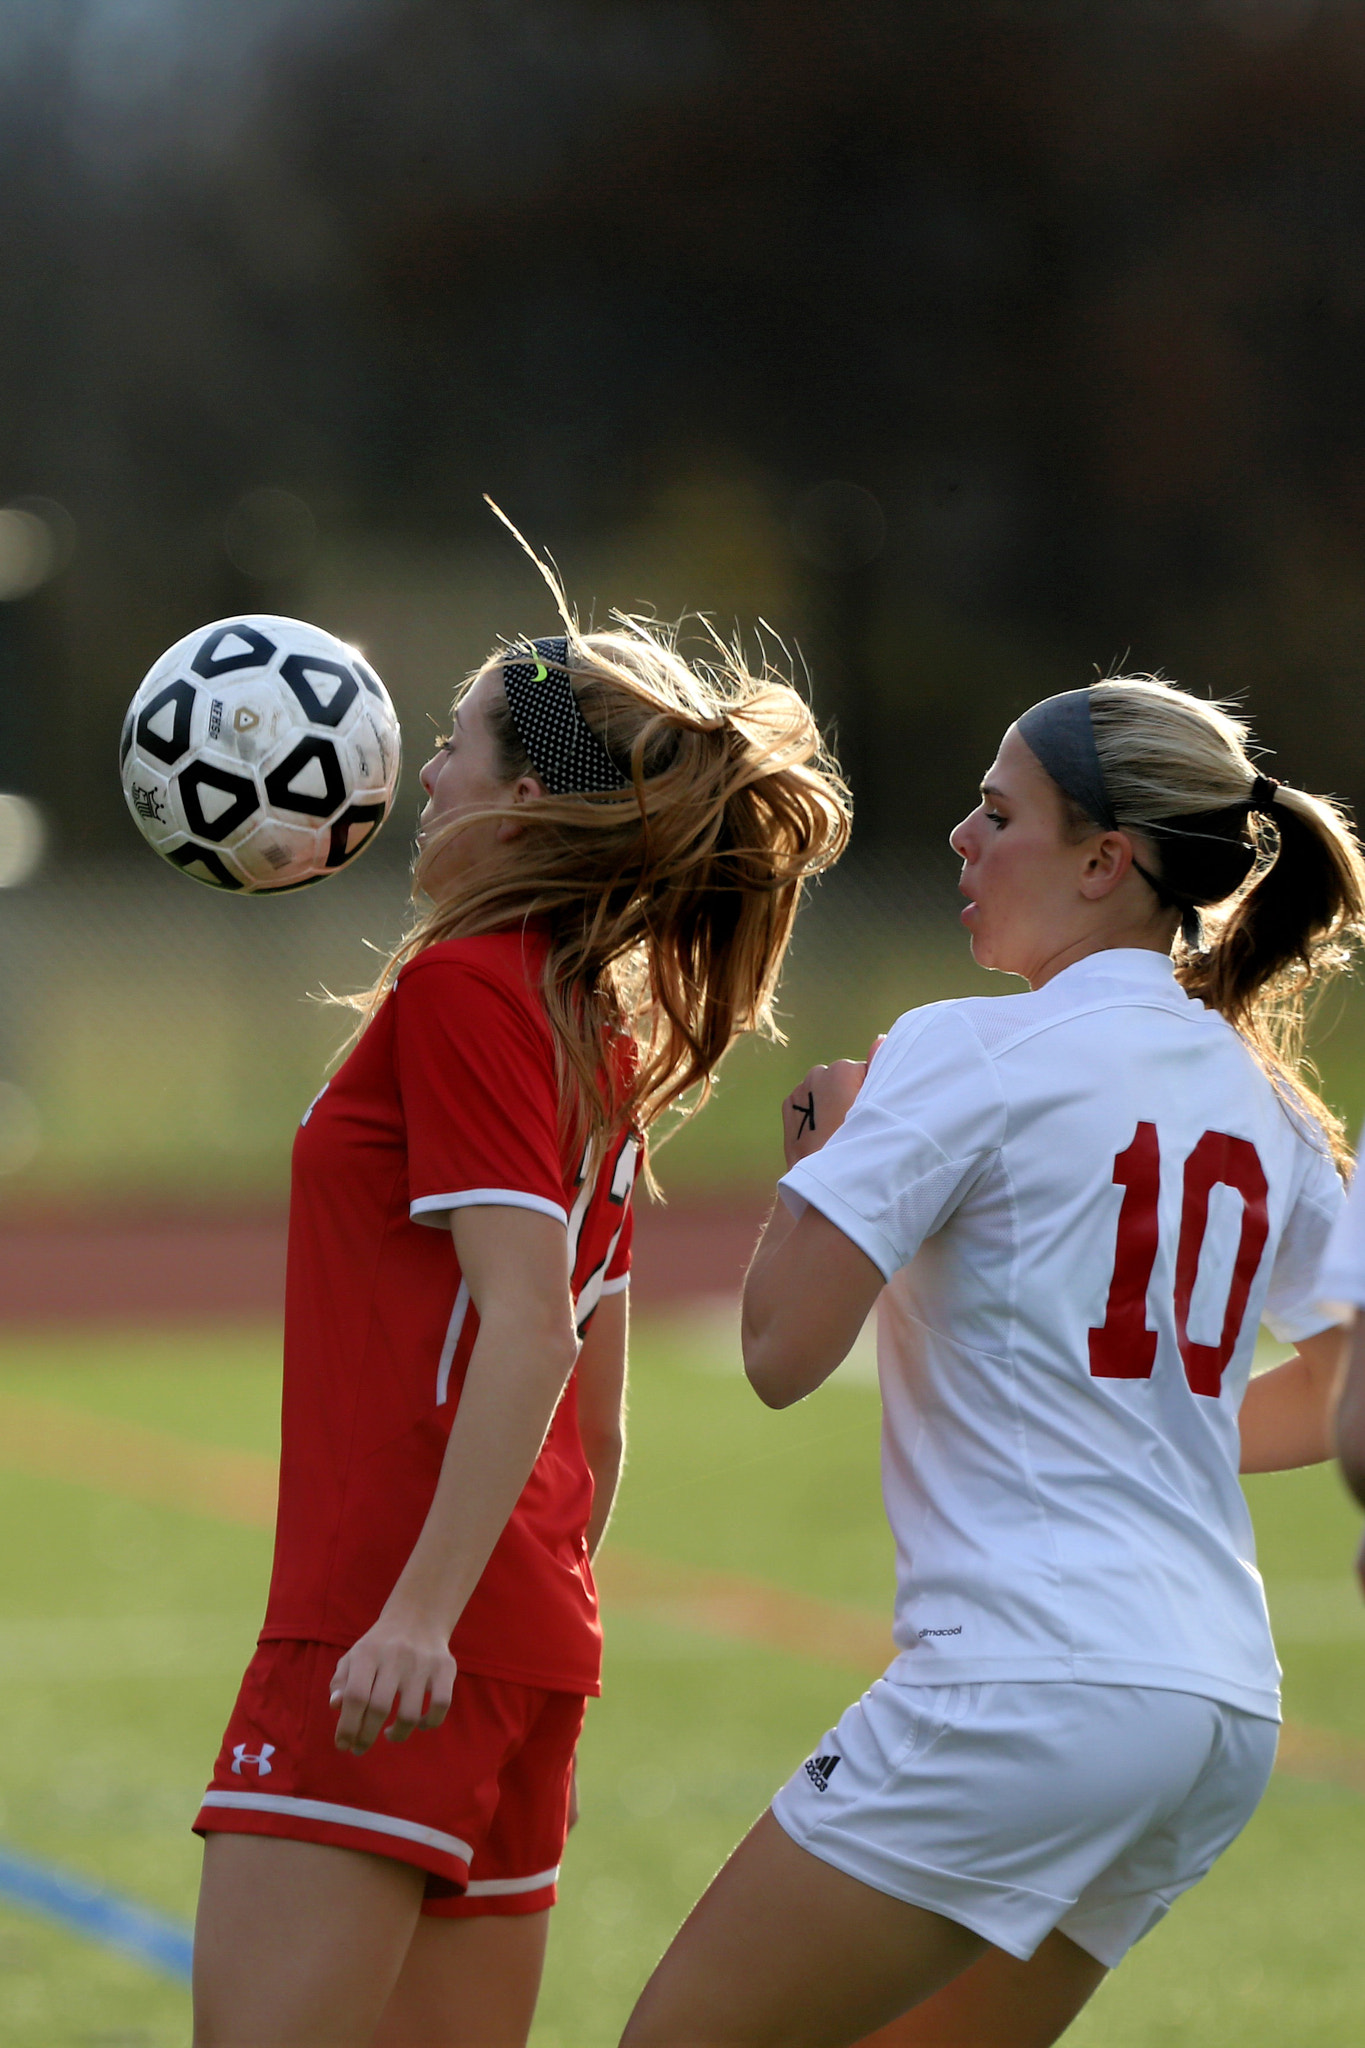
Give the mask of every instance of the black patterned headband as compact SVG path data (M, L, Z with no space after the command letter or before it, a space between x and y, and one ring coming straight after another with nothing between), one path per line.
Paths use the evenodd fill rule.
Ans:
M623 773L581 713L571 680L566 637L551 637L509 647L503 666L504 691L512 721L525 752L550 795L615 793L630 786L630 778Z

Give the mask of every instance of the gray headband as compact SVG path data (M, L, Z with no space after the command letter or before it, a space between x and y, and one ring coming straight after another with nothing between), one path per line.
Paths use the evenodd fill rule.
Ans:
M1091 691L1086 687L1053 696L1034 705L1016 721L1016 729L1043 768L1062 791L1107 831L1119 828L1105 784L1095 740L1091 712Z
M553 795L615 793L630 786L630 778L623 773L584 718L571 682L567 638L555 636L509 647L503 670L505 696L518 739L548 792Z

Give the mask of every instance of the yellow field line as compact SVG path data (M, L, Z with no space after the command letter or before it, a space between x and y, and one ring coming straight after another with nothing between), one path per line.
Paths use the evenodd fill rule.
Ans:
M274 1528L277 1480L276 1462L263 1454L217 1448L68 1405L0 1392L0 1466L261 1530ZM886 1625L876 1616L727 1571L702 1569L608 1545L599 1562L598 1577L608 1605L643 1609L670 1626L726 1637L872 1674L883 1669L893 1651ZM1331 1782L1365 1795L1365 1742L1333 1731L1291 1721L1283 1727L1276 1768L1293 1775Z

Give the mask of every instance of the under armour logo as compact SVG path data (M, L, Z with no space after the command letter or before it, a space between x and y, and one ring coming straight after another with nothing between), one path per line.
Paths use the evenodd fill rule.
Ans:
M269 1775L273 1769L269 1760L275 1752L275 1745L263 1743L260 1753L248 1753L245 1743L234 1745L232 1769L233 1773L241 1775L245 1764L255 1764L259 1776Z

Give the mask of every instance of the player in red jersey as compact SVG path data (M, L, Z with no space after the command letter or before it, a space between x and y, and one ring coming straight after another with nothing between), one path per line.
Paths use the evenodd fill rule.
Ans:
M614 630L515 644L492 657L457 697L451 736L426 765L416 884L428 904L375 990L355 1049L306 1114L294 1152L286 1316L282 1463L275 1563L265 1623L195 1827L206 1837L194 1970L198 2046L523 2043L535 2005L585 1697L598 1690L600 1635L590 1557L607 1521L621 1457L631 1193L645 1135L661 1112L708 1078L738 1033L772 1028L770 1002L804 879L836 859L848 835L846 803L807 708L789 686L730 657L690 668L655 629L625 620Z

